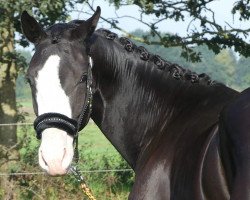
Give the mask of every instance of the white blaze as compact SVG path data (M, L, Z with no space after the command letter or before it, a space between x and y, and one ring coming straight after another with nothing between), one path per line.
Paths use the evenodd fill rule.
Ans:
M65 93L60 82L59 72L60 62L60 57L57 55L53 55L48 58L43 67L38 73L36 80L36 87L37 91L36 98L38 109L38 115L51 112L59 113L68 116L70 119L72 115L69 98ZM42 136L42 141L39 150L39 163L41 167L51 175L62 175L66 173L69 166L72 160L73 156L73 138L66 133L66 132L56 128L48 128L43 131Z
M62 88L59 77L59 71L60 57L57 55L53 55L48 58L43 67L38 73L38 75L36 79L37 91L36 97L38 108L38 115L39 115L50 112L54 112L66 115L66 116L71 117L71 109L69 101L69 97L67 96Z

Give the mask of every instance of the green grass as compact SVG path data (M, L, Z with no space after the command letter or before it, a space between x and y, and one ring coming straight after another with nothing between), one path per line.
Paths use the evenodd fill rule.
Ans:
M120 169L129 168L128 164L124 160L109 141L105 137L94 123L91 120L88 125L79 133L79 151L80 157L78 165L80 170L92 170L115 169ZM52 177L41 175L39 176L35 175L33 176L17 178L15 184L16 192L20 194L18 199L22 200L31 199L38 199L34 193L30 192L32 190L45 199L51 199L55 200L62 199L82 199L84 196L81 191L77 182L72 176L56 177ZM91 188L97 199L108 200L112 199L117 200L123 200L127 199L130 190L133 182L134 176L133 172L129 171L130 172L116 172L94 173L83 173L86 179L88 184ZM13 172L23 172L21 171L34 172L41 171L38 162L38 148L40 144L40 141L36 139L33 126L19 126L17 132L19 141L22 141L19 150L20 156L20 160L16 166L12 166L9 170ZM34 118L35 118L31 101L29 100L21 99L18 101L21 106L21 111L28 113L25 122L33 122ZM36 186L42 184L42 188Z
M34 118L35 120L35 115L33 109L32 101L30 97L30 99L25 99L21 98L23 99L18 99L17 102L19 114L25 116L25 121L28 122L33 122Z
M115 154L119 154L118 153L112 145L106 138L103 134L93 122L91 122L80 132L79 139L79 145L81 149L81 150L94 153L97 154L99 154L107 151ZM84 148L84 144L89 146L88 147L87 149L82 149Z
M101 159L105 156L115 157L119 157L120 155L110 142L109 142L103 134L95 124L95 123L91 121L88 124L79 134L79 152L81 156L79 162L81 162L81 159L86 160L85 156L93 155L94 156L96 160ZM17 130L19 140L22 140L23 137L27 137L28 141L29 141L28 145L30 149L37 148L41 142L35 138L36 135L33 126L26 126L24 127L18 127L18 132ZM27 148L26 145L25 148Z
M81 151L85 151L87 154L91 152L94 154L101 155L108 152L109 153L118 155L118 153L112 145L105 137L98 128L92 120L91 120L87 126L79 133L79 150ZM29 114L25 117L27 122L32 122L35 118L34 111L33 113L33 108L31 99L19 99L18 102L21 106L21 111L27 112ZM33 129L32 128L28 130L30 131L32 135L36 135ZM19 130L21 130L20 127Z
M29 115L33 115L34 112L33 111L32 99L30 98L28 99L24 98L21 98L17 99L17 104L20 106L21 110L26 110L30 111L28 113Z
M80 170L91 170L120 169L129 168L128 164L124 160L109 141L105 137L94 123L92 121L79 133L79 151L80 157L78 165ZM74 177L68 175L63 177L52 177L41 175L33 175L31 176L17 177L16 181L14 182L16 190L15 191L18 195L20 200L33 199L39 199L36 194L45 199L50 199L54 200L65 199L86 199L81 191L77 182ZM89 186L90 186L96 198L104 200L123 200L127 199L133 183L134 175L132 171L127 172L84 173L83 174ZM36 139L33 126L19 126L17 131L18 135L18 140L22 142L19 149L20 156L20 160L16 165L10 166L8 172L36 172L41 171L38 162L38 148L40 144L40 141ZM23 101L24 102L19 102L24 106L23 109L30 110L26 108L31 107L31 103ZM34 117L27 116L26 120L33 121ZM37 187L37 185L42 185L42 187Z
M18 99L18 101L16 101L22 105L22 107L27 108L32 108L33 106L32 107L32 103L31 99Z

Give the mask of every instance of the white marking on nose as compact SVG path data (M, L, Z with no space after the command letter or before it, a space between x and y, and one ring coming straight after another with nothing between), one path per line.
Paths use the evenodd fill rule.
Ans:
M68 116L70 119L72 115L69 98L66 94L62 87L60 80L59 74L60 62L60 57L57 55L51 55L47 60L42 68L38 73L36 80L36 90L37 88L36 98L38 109L38 116L45 113L54 112L59 113ZM51 175L62 175L66 173L69 166L73 158L73 138L64 131L54 128L48 128L43 131L42 136L42 141L39 150L39 162L41 167L45 170Z
M42 68L38 73L38 75L36 79L36 86L37 92L36 97L38 108L38 115L40 115L44 113L53 112L54 112L66 115L66 116L71 117L72 114L70 105L69 98L65 93L61 85L59 76L60 58L58 55L51 55L47 60Z
M73 138L68 135L64 131L54 128L47 128L49 129L45 129L43 133L42 140L39 150L39 163L41 167L51 175L61 175L66 174L69 167L72 161L73 155L74 153L72 143L73 145Z

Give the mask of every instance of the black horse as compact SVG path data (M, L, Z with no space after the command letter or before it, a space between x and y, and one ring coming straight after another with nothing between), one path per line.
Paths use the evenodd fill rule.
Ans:
M85 126L90 116L100 129L132 167L136 174L135 182L128 199L160 200L222 200L226 199L237 200L245 200L250 199L250 90L239 93L219 83L213 81L205 74L196 74L164 60L158 56L151 54L143 47L138 47L126 38L118 38L116 34L104 29L94 31L100 16L100 7L88 21L77 20L66 23L55 24L44 31L32 16L24 11L21 18L23 32L29 41L35 44L35 53L31 61L27 76L32 90L34 111L38 117L34 123L38 138L43 138L39 151L40 166L52 175L61 175L66 173L73 156L73 140L79 130Z

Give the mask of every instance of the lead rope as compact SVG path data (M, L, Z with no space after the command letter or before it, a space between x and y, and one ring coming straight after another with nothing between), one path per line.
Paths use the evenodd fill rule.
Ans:
M91 190L86 183L85 179L84 178L78 169L77 166L74 166L71 165L69 170L74 176L79 183L82 190L85 195L91 200L96 200L96 199L93 194ZM74 154L74 161L76 164L77 165L79 160L78 142L78 135L74 140L75 145Z
M90 57L89 58L89 66L87 80L87 94L85 102L87 101L86 107L84 108L82 113L80 117L79 124L80 124L84 127L88 122L92 109L92 87L91 89L92 81L92 71L91 73L92 65L92 61ZM91 190L86 183L85 179L84 178L81 174L77 167L77 166L70 166L69 170L75 177L79 183L82 190L85 195L91 200L96 200ZM78 133L74 139L75 148L74 151L74 160L76 164L77 165L79 160L78 141ZM87 119L84 123L83 120L83 119L86 113L87 111ZM78 132L79 130L80 126L79 128L78 126Z
M77 166L73 166L71 165L69 170L74 176L79 183L82 190L85 195L91 200L96 200L96 199L93 194L91 190L86 183L85 179L84 178L78 169ZM74 144L75 142L74 156L74 160L77 165L79 160L78 142L78 135L75 139Z
M75 177L80 184L80 188L81 187L84 194L91 200L96 200L96 199L93 194L91 190L87 185L84 178L81 174L77 167L75 166L71 166L70 168L70 172L72 172Z

